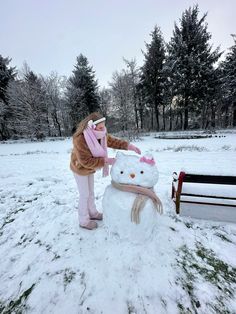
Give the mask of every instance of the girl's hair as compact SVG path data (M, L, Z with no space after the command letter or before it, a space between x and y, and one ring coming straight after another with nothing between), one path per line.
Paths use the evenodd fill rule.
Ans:
M95 121L103 117L103 115L98 112L94 112L90 114L80 122L73 136L74 137L76 137L80 135L87 127L88 121L91 120Z

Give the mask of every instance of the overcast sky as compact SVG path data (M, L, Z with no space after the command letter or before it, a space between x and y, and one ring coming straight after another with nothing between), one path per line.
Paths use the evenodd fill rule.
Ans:
M183 11L196 3L199 3L200 15L208 11L208 29L212 34L211 41L214 47L220 45L222 50L227 50L234 42L229 34L236 33L236 0L200 0L196 2L188 0L75 0L1 0L0 27L0 55L12 58L11 65L20 69L25 60L33 71L46 75L55 70L61 75L69 76L75 63L76 57L81 53L85 55L94 69L100 86L106 86L108 81L111 81L112 73L116 70L121 70L123 66L122 56L128 59L136 58L138 65L142 65L143 59L141 49L145 50L145 41L150 43L150 33L153 29L155 24L161 28L165 40L169 41L173 31L174 21L178 22Z

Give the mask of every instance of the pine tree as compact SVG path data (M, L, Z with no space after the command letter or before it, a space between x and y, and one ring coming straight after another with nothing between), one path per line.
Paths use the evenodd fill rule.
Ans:
M203 119L207 116L207 112L209 105L209 100L214 92L214 80L216 79L214 65L221 55L218 48L212 52L209 42L211 35L207 30L207 25L205 21L207 14L204 14L200 21L198 17L199 9L197 5L192 8L191 7L183 13L180 22L180 26L175 25L173 35L168 46L168 51L169 53L168 60L171 65L172 71L172 79L174 86L174 96L178 99L178 104L182 110L184 119L184 123L183 128L187 130L189 122L189 112L201 113L202 121L202 127L207 122Z
M10 137L10 132L8 126L8 120L10 116L11 118L11 110L8 104L7 91L8 86L10 82L14 80L16 75L15 68L16 67L9 67L9 64L12 60L7 57L8 58L3 58L1 54L0 57L0 140L4 140Z
M224 102L226 111L229 111L229 115L231 113L232 118L231 119L231 124L232 126L236 126L236 35L232 35L234 41L234 45L230 48L228 53L226 56L225 61L221 64L222 72L222 86L224 98Z
M99 104L98 87L97 82L95 79L95 73L92 68L89 64L87 58L81 54L77 58L77 62L74 68L72 76L68 79L67 95L68 105L70 109L70 113L72 121L72 125L75 127L79 120L85 117L86 115L99 109Z
M150 44L146 44L146 49L148 51L144 54L145 58L141 76L142 78L142 84L144 88L147 102L149 103L152 109L155 113L156 120L157 130L159 130L159 109L163 104L163 85L164 81L163 72L163 67L165 59L165 47L163 38L160 29L156 25L154 30L151 34L152 39Z

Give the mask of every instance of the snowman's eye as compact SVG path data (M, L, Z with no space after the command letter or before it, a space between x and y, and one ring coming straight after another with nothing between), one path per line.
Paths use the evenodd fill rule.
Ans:
M143 172L145 171L140 171L141 174L145 173Z
M123 171L120 171L120 174L123 174Z

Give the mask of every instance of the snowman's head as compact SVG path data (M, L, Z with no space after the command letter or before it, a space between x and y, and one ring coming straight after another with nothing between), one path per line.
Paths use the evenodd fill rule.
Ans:
M158 171L154 160L151 155L140 157L133 155L126 155L122 153L118 152L116 156L116 161L112 167L111 172L111 176L113 181L117 183L137 185L145 187L153 187L157 183L158 179Z

